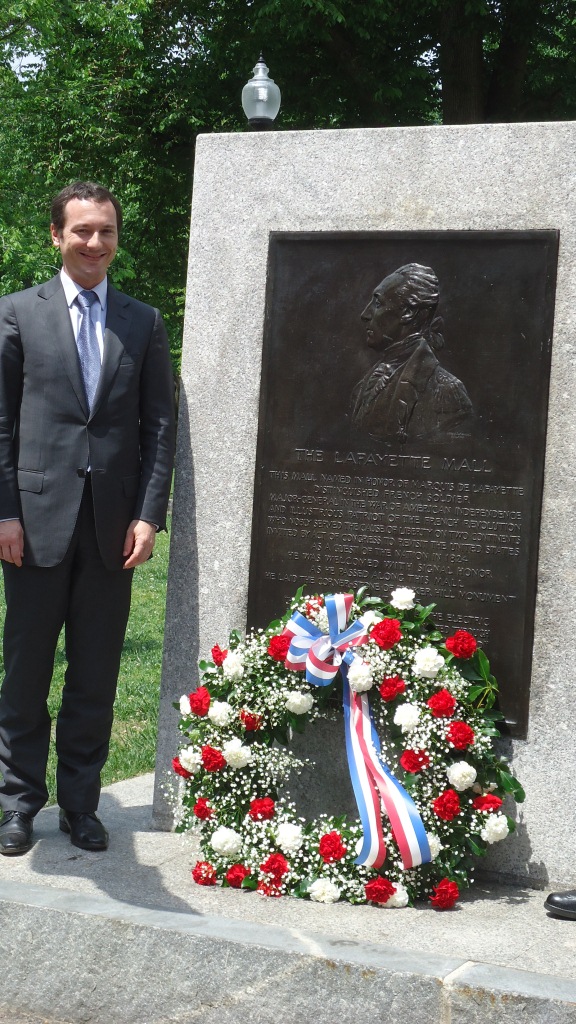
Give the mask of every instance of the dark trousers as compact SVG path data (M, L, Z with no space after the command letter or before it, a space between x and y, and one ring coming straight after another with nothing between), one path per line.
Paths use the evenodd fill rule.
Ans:
M60 806L72 811L96 811L100 793L100 772L107 758L120 660L130 606L133 570L108 571L102 563L97 544L90 484L88 478L71 544L63 561L55 567L43 568L2 563L7 608L3 641L5 676L0 695L0 806L5 810L17 810L33 815L47 802L46 771L51 725L47 704L58 637L64 624L67 666L60 710L56 722L57 798Z

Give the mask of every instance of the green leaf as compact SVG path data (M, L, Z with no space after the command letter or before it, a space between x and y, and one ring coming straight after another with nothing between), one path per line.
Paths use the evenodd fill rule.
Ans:
M306 723L306 715L290 715L289 718L291 727L294 732L301 734L305 733L307 721Z
M499 784L504 791L513 795L517 802L523 802L525 798L525 792L518 780L509 773L497 767L496 769L499 780Z
M313 876L307 876L300 880L296 890L303 894L307 894L310 887L317 880L317 876L311 875Z
M434 603L427 606L416 605L415 610L417 613L417 618L419 622L423 622L432 612L436 608L436 604Z
M257 889L258 881L254 876L247 876L242 880L241 887L243 889L251 890L253 891Z
M471 836L467 836L467 844L476 856L485 856L487 849L487 843L480 838L474 838Z
M483 678L488 682L490 682L490 665L487 657L482 649L478 648L475 653L474 659Z
M287 728L276 725L273 729L273 735L275 740L283 746L287 746L289 742L288 732Z

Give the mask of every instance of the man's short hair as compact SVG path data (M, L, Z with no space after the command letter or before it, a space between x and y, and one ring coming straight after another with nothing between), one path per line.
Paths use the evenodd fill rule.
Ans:
M116 212L118 233L120 233L122 222L122 209L118 200L106 187L94 182L76 181L62 189L54 198L51 205L51 222L59 233L63 230L65 222L65 208L69 201L75 198L82 200L88 200L98 203L111 202Z

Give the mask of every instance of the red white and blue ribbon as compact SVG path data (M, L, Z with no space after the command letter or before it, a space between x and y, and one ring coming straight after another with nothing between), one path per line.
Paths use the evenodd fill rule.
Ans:
M387 813L405 870L432 860L424 826L412 799L381 759L379 739L375 727L367 693L356 693L348 682L348 667L357 657L351 648L368 641L368 630L359 619L346 627L353 600L352 594L337 594L324 597L329 627L327 635L301 613L295 611L283 632L291 641L285 663L287 668L306 671L306 680L312 685L327 686L340 669L343 679L344 714L346 745L350 775L364 833L362 846L355 863L379 869L387 856L382 827L381 808Z

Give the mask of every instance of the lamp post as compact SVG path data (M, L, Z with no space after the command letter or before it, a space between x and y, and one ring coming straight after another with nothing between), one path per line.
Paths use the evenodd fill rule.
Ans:
M242 91L242 106L249 123L250 128L254 130L263 130L271 128L280 108L281 96L280 89L272 79L268 77L269 70L261 53L259 59L253 70L253 78L248 81Z

